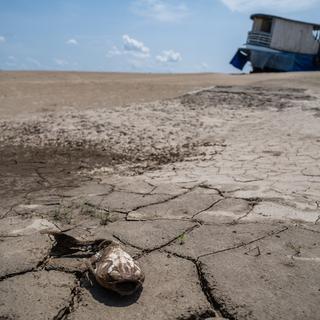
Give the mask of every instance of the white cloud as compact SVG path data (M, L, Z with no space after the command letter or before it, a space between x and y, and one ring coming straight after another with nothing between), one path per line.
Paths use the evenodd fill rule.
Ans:
M187 17L190 13L188 7L179 0L134 0L132 7L134 13L141 16L152 19L162 22L176 22L181 20Z
M27 57L26 60L28 63L29 64L30 64L37 67L41 67L41 63L37 60L33 58L29 57Z
M0 43L5 43L6 42L6 38L4 36L0 36Z
M163 51L161 54L156 57L156 60L161 63L176 63L182 60L181 54L172 50L166 50L168 51Z
M146 66L145 62L146 61L142 60L143 61L135 59L130 59L128 62L131 68L132 69L137 70L143 68L147 67Z
M55 58L54 60L55 64L57 64L59 66L65 66L69 64L67 60L59 58Z
M106 55L108 57L112 57L122 55L123 53L117 46L113 46L108 52Z
M123 35L122 39L123 41L123 46L125 53L130 53L137 57L144 58L146 58L150 56L150 49L144 45L144 43L132 38L131 37L127 35Z
M123 35L122 38L123 43L122 44L123 48L121 49L114 45L112 47L107 53L105 57L110 58L117 56L123 56L125 55L130 56L137 59L141 59L144 60L150 57L150 49L142 42L130 37L129 35Z
M302 0L304 1L298 0L221 0L227 7L233 11L247 12L251 12L255 10L266 10L276 12L280 12L297 11L305 9L308 9L320 4L320 0Z
M200 66L201 68L205 70L209 68L209 66L206 62L202 62Z
M6 66L11 67L16 67L17 65L17 60L15 56L11 55L9 57L8 55L8 60L5 64Z
M66 44L71 45L78 45L78 41L76 39L72 38L70 40L69 38L66 42Z

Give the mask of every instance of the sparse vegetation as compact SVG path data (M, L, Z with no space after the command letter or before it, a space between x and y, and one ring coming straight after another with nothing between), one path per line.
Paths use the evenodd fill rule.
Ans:
M301 253L301 246L296 244L292 242L287 242L286 245L289 249L291 249L295 252L294 256L299 256Z
M67 207L62 203L55 209L53 216L53 219L56 221L64 222L65 223L70 224L72 219L72 209Z
M177 239L179 244L182 245L185 243L186 239L186 234L184 233L182 234L177 238L179 239Z
M110 222L109 217L110 217L110 213L108 212L102 212L100 215L100 225L104 225L103 226L108 224Z

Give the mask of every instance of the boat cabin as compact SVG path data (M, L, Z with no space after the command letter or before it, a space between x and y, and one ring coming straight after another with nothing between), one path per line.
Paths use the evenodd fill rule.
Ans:
M296 21L278 17L261 14L256 14L251 16L253 23L252 29L248 35L247 44L258 45L268 47L273 49L305 54L318 54L320 43L320 25Z

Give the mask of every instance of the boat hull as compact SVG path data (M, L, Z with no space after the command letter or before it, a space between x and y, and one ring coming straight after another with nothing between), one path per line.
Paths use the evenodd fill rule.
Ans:
M260 48L254 49L245 47L239 49L233 58L230 63L235 67L242 71L247 62L250 62L254 71L267 72L283 72L306 71L320 71L320 60L318 55L303 54L272 50L258 49Z

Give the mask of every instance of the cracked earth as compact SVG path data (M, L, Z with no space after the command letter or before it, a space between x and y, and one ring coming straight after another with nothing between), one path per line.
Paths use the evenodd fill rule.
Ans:
M0 319L145 319L175 319L179 320L212 319L319 319L320 271L320 95L318 91L299 88L258 86L220 86L216 85L171 98L151 102L82 110L67 105L57 111L34 112L0 120L0 260ZM130 254L138 260L145 273L146 279L142 291L128 298L120 297L89 280L85 271L86 253L65 255L53 253L54 240L40 230L63 230L80 239L106 238L120 242Z

